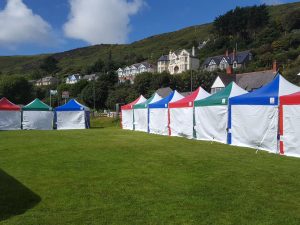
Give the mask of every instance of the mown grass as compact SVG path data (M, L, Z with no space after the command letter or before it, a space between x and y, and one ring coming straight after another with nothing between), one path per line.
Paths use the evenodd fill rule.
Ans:
M96 129L71 131L21 131L0 133L0 224L24 225L35 224L53 224L57 225L76 224L80 225L91 224L242 224L284 224L293 225L300 224L300 160L266 153L244 148L238 148L220 144L190 140L182 138L165 137L121 130L111 120L101 119L92 122Z

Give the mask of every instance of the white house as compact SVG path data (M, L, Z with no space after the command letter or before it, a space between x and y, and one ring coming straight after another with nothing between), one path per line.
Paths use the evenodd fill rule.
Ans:
M143 62L141 63L133 64L133 65L125 67L126 68L119 68L117 71L119 82L122 83L128 80L133 84L134 82L134 80L137 74L148 72L152 73L156 72L156 66L151 64L147 62Z
M159 58L158 63L158 72L161 73L165 71L169 72L171 75L176 74L184 72L190 70L195 70L199 69L199 60L196 56L195 50L195 46L191 51L185 49L173 52L171 51L170 50L169 55L165 55Z
M69 75L66 80L66 84L74 84L81 80L82 78L80 74L71 74L73 75Z

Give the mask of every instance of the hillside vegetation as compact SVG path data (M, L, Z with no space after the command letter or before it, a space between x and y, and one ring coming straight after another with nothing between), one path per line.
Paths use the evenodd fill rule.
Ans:
M216 18L212 24L191 27L178 31L155 36L127 45L98 45L50 55L6 57L0 57L0 70L2 74L0 78L0 97L4 96L18 104L28 104L33 98L38 98L49 104L49 89L58 90L58 95L52 97L52 106L59 106L63 101L61 95L63 91L69 91L70 98L75 98L91 108L98 110L107 109L115 110L116 103L125 104L134 100L141 94L148 98L160 87L169 87L180 92L189 92L195 90L200 86L208 91L216 77L225 72L220 70L209 72L201 70L172 75L168 73L143 73L136 76L134 84L126 83L119 84L116 71L119 67L147 60L155 63L162 54L166 54L171 50L196 46L204 41L208 41L206 45L199 50L199 58L201 62L209 56L224 54L228 49L231 53L235 47L240 51L250 49L254 57L247 67L236 70L237 73L270 69L274 59L279 62L282 75L295 84L300 85L300 76L295 75L300 72L300 3L268 7L264 5L240 8L238 7ZM95 72L98 76L98 80L94 82L82 80L75 84L65 84L65 76L71 73L91 74ZM30 80L36 80L46 75L54 75L60 80L57 85L37 87Z
M110 53L117 66L148 60L154 62L163 54L167 54L171 50L176 50L182 48L190 48L194 45L198 45L198 43L210 39L209 46L200 51L200 56L202 60L206 57L216 54L223 54L226 48L233 49L237 43L239 50L252 49L256 55L265 56L259 58L253 68L263 67L267 67L275 56L280 52L278 60L289 64L295 62L300 50L296 48L289 55L285 55L285 52L290 52L289 49L290 40L299 38L299 31L286 30L280 25L287 23L286 18L293 22L293 18L288 16L296 11L300 12L300 2L267 7L270 17L270 22L257 33L256 39L245 41L230 35L216 38L213 28L213 24L208 24L190 27L174 32L157 35L126 45L97 45L54 54L52 56L59 61L60 73L64 75L73 72L84 72L85 68L93 64L96 60L100 59L104 60ZM3 74L16 74L29 75L36 72L44 59L50 55L39 55L35 56L22 56L0 57L0 72ZM297 41L294 45L299 44Z

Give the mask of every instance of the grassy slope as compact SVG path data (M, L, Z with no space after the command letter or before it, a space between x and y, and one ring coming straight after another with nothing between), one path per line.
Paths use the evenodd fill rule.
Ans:
M163 54L167 54L170 49L177 50L177 49L191 46L191 42L194 40L207 40L209 31L211 25L206 25L194 26L177 31L154 36L128 45L98 45L76 49L52 55L59 60L59 66L63 69L63 73L79 71L84 67L93 63L99 58L106 59L110 50L112 53L113 59L117 61L124 61L125 56L132 53L151 59L152 58L154 62ZM22 74L30 73L34 68L38 68L42 60L48 55L39 55L37 56L30 56L26 57L20 56L4 57L0 57L0 70L3 74L8 72Z
M202 41L208 39L212 24L207 24L205 25L195 26L169 33L158 35L127 45L99 45L82 48L60 53L54 54L55 57L59 59L61 68L63 68L63 73L74 72L80 71L82 67L89 65L99 58L105 59L107 56L110 49L112 52L113 58L117 61L123 61L126 54L134 53L137 55L143 55L143 57L151 59L154 61L163 54L168 53L169 49L177 50L175 49L190 47L193 40ZM38 55L36 56L30 56L26 57L22 56L18 57L0 57L0 71L3 73L9 73L27 74L31 72L34 68L38 68L39 64L46 55ZM300 2L268 7L272 18L280 18L284 15L289 14L290 11L300 7Z
M256 154L254 150L238 148L219 144L189 140L181 138L172 138L120 130L111 122L102 120L94 123L99 129L80 131L51 131L45 132L33 131L1 132L0 147L0 157L1 163L0 174L1 206L10 205L9 209L0 211L0 224L26 225L31 224L111 224L263 224L300 224L300 184L299 159L283 157L263 152ZM10 182L6 190L4 180L8 175L19 182ZM20 198L14 198L12 190L18 190ZM27 210L23 215L19 212L23 210ZM25 200L33 202L26 204ZM9 198L14 200L8 203Z

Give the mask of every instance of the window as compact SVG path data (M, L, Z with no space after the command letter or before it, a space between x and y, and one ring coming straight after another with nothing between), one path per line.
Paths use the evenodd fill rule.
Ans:
M237 68L237 62L234 62L233 64L233 68Z

